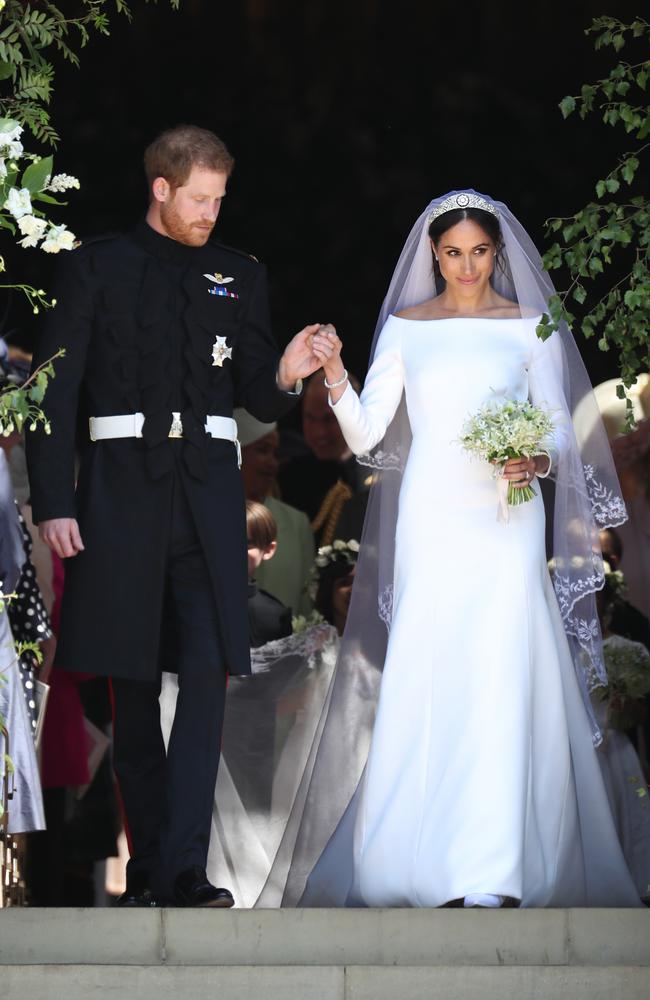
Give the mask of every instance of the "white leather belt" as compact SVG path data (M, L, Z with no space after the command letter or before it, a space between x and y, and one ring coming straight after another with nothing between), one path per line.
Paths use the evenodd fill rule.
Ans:
M145 419L143 412L136 413L101 417L89 417L89 424L90 437L91 441L125 438L142 438L142 431ZM232 418L214 415L208 415L204 426L207 434L214 438L224 439L232 442L236 445L238 464L241 469L241 452L236 421ZM183 428L179 412L173 412L168 437L172 439L179 439L183 437Z

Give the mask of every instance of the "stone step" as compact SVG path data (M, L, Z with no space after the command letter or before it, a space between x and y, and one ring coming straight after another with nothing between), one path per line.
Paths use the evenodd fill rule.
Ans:
M476 995L483 1000L557 1000L647 1000L650 996L650 910L492 910L355 910L55 910L14 908L0 911L0 997L4 1000L86 1000L91 997L149 1000L223 998L227 1000L389 1000L465 1000Z

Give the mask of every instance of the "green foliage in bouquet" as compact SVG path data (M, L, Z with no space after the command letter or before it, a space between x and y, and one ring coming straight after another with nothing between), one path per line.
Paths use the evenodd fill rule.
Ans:
M507 460L534 456L544 451L544 443L553 433L553 423L550 414L528 401L507 400L503 402L493 401L485 405L465 422L459 444L470 454L495 465L495 475L500 475ZM509 482L507 500L508 504L514 506L530 500L536 495L531 486L516 488Z
M601 351L616 351L622 384L616 389L621 399L636 380L636 376L650 366L650 202L638 185L641 164L650 147L650 108L646 95L650 71L648 55L650 24L640 17L628 24L611 17L598 17L585 32L595 37L595 49L612 48L617 55L627 44L641 49L642 58L634 62L618 61L604 78L583 86L579 95L565 97L559 105L565 119L576 112L583 118L598 113L606 125L622 130L631 146L622 150L618 163L595 186L596 197L570 217L548 219L546 226L548 238L555 239L543 259L546 270L562 269L568 276L567 287L549 302L549 313L544 315L536 332L544 340L556 329L563 318L571 325L577 318L571 310L579 308L579 323L586 338L597 336ZM628 399L628 427L633 425L631 403ZM594 279L599 279L598 294L594 292ZM608 286L603 293L602 283L606 278Z

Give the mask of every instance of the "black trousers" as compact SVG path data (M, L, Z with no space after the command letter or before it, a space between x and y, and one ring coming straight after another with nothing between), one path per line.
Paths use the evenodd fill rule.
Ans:
M171 891L175 875L194 865L206 867L215 787L220 753L226 685L226 668L214 597L206 564L179 476L175 477L166 574L165 634L172 635L180 688L167 754L161 732L159 703L160 679L152 683L113 678L114 710L114 764L128 823L132 851L127 873L149 872L153 889L166 895Z

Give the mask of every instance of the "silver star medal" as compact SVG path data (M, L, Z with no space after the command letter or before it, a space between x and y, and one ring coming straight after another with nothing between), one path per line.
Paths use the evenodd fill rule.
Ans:
M224 360L232 358L232 347L228 347L226 344L226 338L224 337L217 336L212 350L213 366L222 367Z

